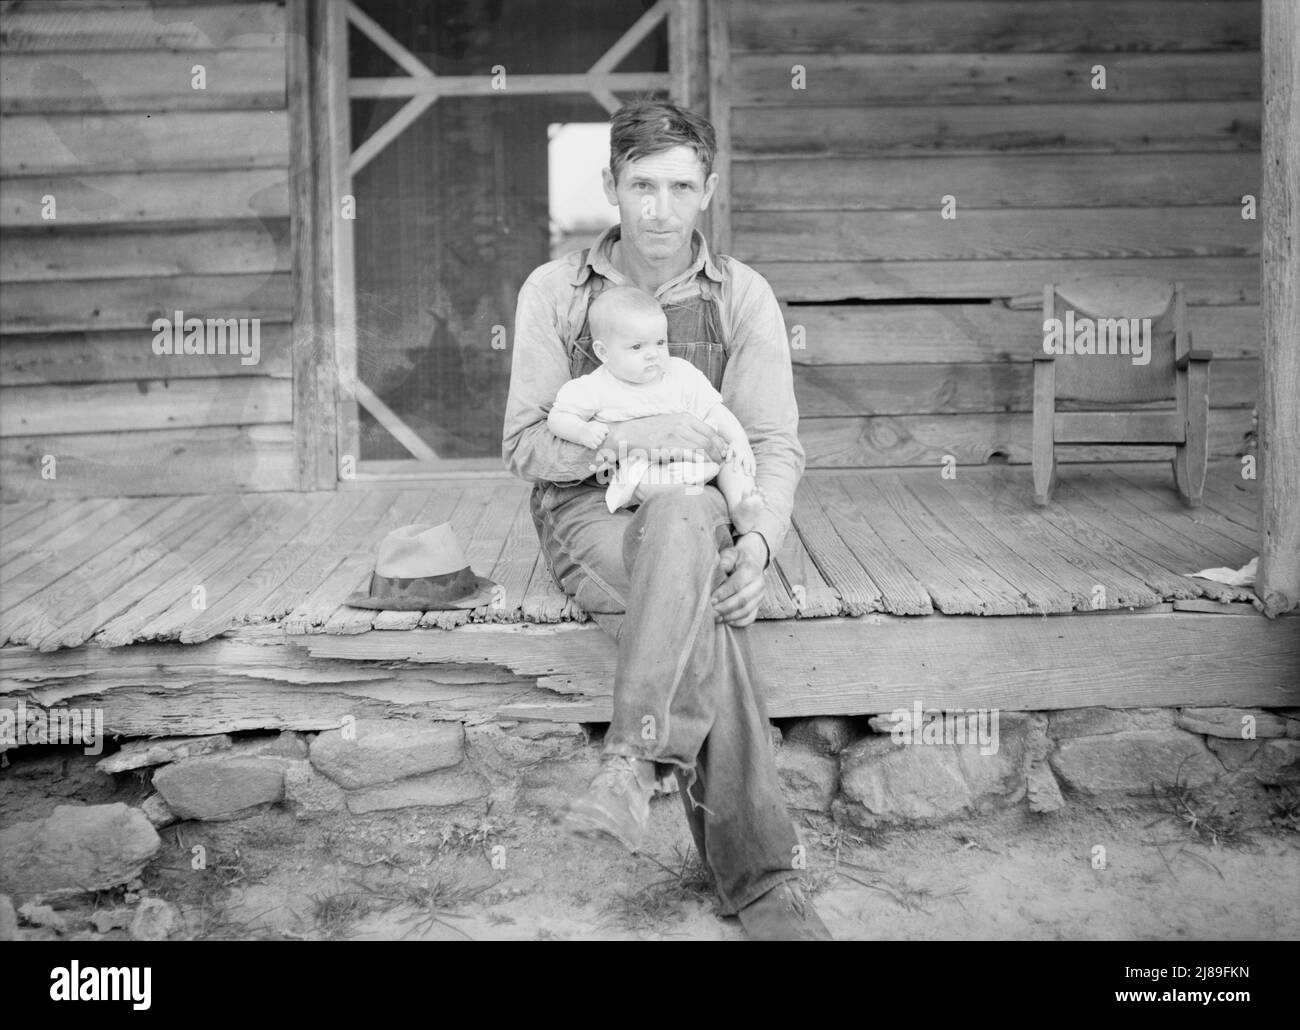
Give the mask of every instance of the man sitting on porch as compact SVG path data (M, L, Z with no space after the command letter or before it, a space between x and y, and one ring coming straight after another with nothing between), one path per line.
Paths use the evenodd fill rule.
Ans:
M695 844L713 875L725 914L737 914L752 939L829 938L828 933L798 884L798 839L784 803L770 743L769 728L745 633L764 595L764 571L789 528L795 490L804 465L783 314L768 283L734 258L712 255L697 224L717 188L714 130L708 122L672 104L639 100L620 109L611 119L611 162L603 174L605 192L621 218L586 250L542 265L523 284L518 299L510 386L503 435L503 457L513 473L534 483L530 508L550 570L561 587L588 613L626 613L619 633L612 715L598 776L564 816L570 830L611 836L635 852L642 844L657 769L675 769ZM690 414L660 415L611 424L600 452L556 437L547 426L547 414L562 384L597 367L586 313L592 297L609 285L637 285L658 299L667 317L669 353L690 361L708 377L748 433L767 505L754 530L734 539L722 494L713 486L656 494L633 509L606 510L604 485L620 457L640 453L665 460L723 457L724 443L706 423Z

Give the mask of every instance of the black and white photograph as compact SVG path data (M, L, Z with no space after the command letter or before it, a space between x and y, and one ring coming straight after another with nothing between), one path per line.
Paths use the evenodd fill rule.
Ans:
M30 997L190 1016L198 987L184 942L753 941L1109 942L1051 1005L1236 1009L1280 1002L1285 986L1250 957L1300 937L1300 0L9 0L0 4L0 941L32 943ZM320 982L372 956L328 948ZM1051 950L1035 949L1024 969L1063 977ZM231 985L248 960L222 948Z

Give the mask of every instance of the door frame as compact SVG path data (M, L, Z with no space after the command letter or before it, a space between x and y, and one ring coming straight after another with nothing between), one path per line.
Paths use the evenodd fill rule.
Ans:
M495 96L491 76L438 76L349 0L290 0L287 73L291 142L291 182L296 223L291 252L294 275L294 440L299 489L344 489L381 482L501 476L507 473L500 458L442 459L357 377L355 240L352 220L342 217L344 199L353 196L353 176L441 96ZM674 99L715 119L721 160L726 162L725 126L716 109L725 110L726 48L709 27L725 22L724 4L716 0L658 0L583 74L509 76L509 95L588 92L611 113L620 106L616 91L667 90ZM407 73L379 79L348 79L348 25L354 26ZM407 102L353 153L350 147L350 98L407 98ZM614 69L660 22L667 22L670 66L668 72L620 73ZM408 459L360 460L360 411L363 407L412 453ZM714 236L726 226L726 174L714 204ZM710 56L721 73L708 75Z

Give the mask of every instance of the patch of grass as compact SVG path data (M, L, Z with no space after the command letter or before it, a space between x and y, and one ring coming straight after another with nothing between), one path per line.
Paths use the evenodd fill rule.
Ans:
M1153 784L1153 794L1165 817L1175 819L1192 838L1214 847L1227 846L1250 849L1256 844L1246 831L1239 812L1221 810L1219 801L1210 799L1205 790L1191 788L1183 783L1181 763L1173 785L1162 788Z
M317 926L328 938L335 939L345 936L357 922L372 912L372 905L369 897L364 893L356 891L336 893L324 896L312 896L313 914Z
M963 907L960 897L967 893L965 886L948 891L936 892L925 886L915 886L887 875L880 870L846 861L842 864L847 868L838 870L838 875L868 889L886 895L906 911L928 912L927 904L950 897ZM848 872L847 869L855 869L857 873Z
M506 822L486 816L471 825L463 825L455 823L445 824L438 831L437 855L478 851L489 857L493 841L508 827Z
M1272 802L1270 814L1270 825L1291 832L1300 832L1300 792L1290 789L1284 789Z
M627 931L660 933L679 916L687 903L711 900L713 893L712 875L693 848L683 852L679 846L675 851L673 865L666 864L650 856L644 856L668 875L632 891L619 892L605 907L601 917Z
M386 912L396 907L407 906L415 911L402 922L412 924L403 937L417 930L422 934L426 933L437 923L468 939L469 935L445 920L449 917L459 919L454 910L463 907L478 898L490 885L469 885L447 880L439 879L423 883L407 883L379 889L357 881L352 881L363 893L382 903L380 910Z

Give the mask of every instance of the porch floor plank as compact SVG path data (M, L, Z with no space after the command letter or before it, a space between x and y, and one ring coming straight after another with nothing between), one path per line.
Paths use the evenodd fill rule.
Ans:
M1222 476L1208 475L1205 486L1205 504L1253 532L1258 533L1258 514L1259 506L1258 480L1244 480L1238 476Z
M841 596L845 613L854 615L883 610L909 614L930 614L933 610L929 597L902 564L893 557L858 507L844 499L831 477L806 477L795 498L794 522L810 553L830 584Z
M190 531L174 538L167 560L153 564L140 581L141 595L138 602L109 621L97 634L95 639L105 646L116 647L147 639L143 631L155 618L175 606L191 606L195 588L223 561L223 555L239 554L251 540L261 513L273 503L273 495L254 495L248 498L247 507L239 494L215 498L210 511L197 527L184 527Z
M572 600L559 588L549 570L545 556L538 547L530 579L521 604L521 614L524 621L543 624L557 623L574 618Z
M590 619L555 584L539 548L528 507L528 483L492 478L329 492L31 501L1 506L0 640L53 651L91 642L108 647L172 639L188 644L247 631L260 622L273 633L361 636L372 630L419 631L488 623L576 623ZM1243 565L1256 551L1257 484L1240 480L1240 462L1224 461L1211 466L1203 507L1189 511L1177 498L1167 464L1062 465L1060 491L1046 510L1033 506L1030 472L1024 466L961 467L956 480L941 481L936 469L815 471L804 477L797 495L792 529L768 571L761 622L884 615L1000 615L1091 612L1095 585L1106 587L1106 607L1166 611L1176 603L1198 612L1249 611L1254 592L1191 578L1188 573L1213 565ZM501 601L472 610L401 613L352 608L342 603L352 591L364 587L381 535L400 524L450 521L474 570L502 585ZM206 587L206 610L191 609L192 590Z
M529 495L525 493L509 527L499 558L487 575L502 588L499 606L490 606L485 614L486 621L521 621L524 600L536 566L536 556L533 551L537 538L529 506Z
M20 576L35 566L48 567L46 560L51 552L68 545L84 535L87 525L98 521L101 525L131 505L124 498L106 502L102 499L85 499L66 507L47 502L45 513L34 518L30 526L11 535L7 532L0 550L0 572L4 577L6 589L0 600L0 610L10 608L21 600L13 594Z
M245 565L243 576L214 603L214 591L209 591L207 609L189 622L180 632L179 639L184 643L195 643L215 636L236 625L265 621L261 611L261 602L301 564L309 548L319 547L323 537L317 524L329 521L330 515L339 509L332 502L332 492L303 494L305 510L299 515L287 515L281 528L263 536L248 553L247 562L236 564L236 570Z
M28 600L14 616L20 627L15 636L44 651L82 644L89 636L89 632L81 633L77 627L79 618L90 613L92 632L106 617L101 599L110 596L120 588L131 583L142 570L159 559L163 553L155 546L169 525L187 522L187 517L200 511L193 498L173 498L150 516L147 510L140 510L140 520L135 529L94 556L83 565ZM39 609L39 614L22 618L23 610Z
M1117 501L1146 512L1169 529L1174 537L1185 536L1194 543L1199 553L1203 554L1206 565L1226 565L1235 561L1237 568L1257 552L1258 534L1243 541L1224 534L1207 516L1215 515L1209 508L1187 509L1172 490L1163 495L1155 489L1144 489L1144 478L1132 478L1132 474L1120 469L1118 474L1122 481L1134 488L1117 494ZM1237 557L1248 551L1245 557L1236 562Z
M129 533L141 515L150 518L168 504L167 499L151 498L143 507L144 511L129 502L121 501L112 506L111 513L105 520L88 519L63 529L48 543L34 549L28 557L29 561L15 563L16 572L6 573L4 596L0 609L7 615L24 602L79 567L102 550L105 542L114 542Z
M254 578L265 563L279 553L328 505L328 498L314 493L273 495L272 502L251 525L252 533L247 546L235 554L218 547L220 564L210 573L203 573L204 608L196 611L191 604L174 605L146 626L143 633L151 639L184 639L188 630L191 643L208 638L233 625L243 600L259 581Z
M159 524L151 543L138 549L123 563L125 567L115 581L105 583L100 594L89 608L66 618L63 625L49 628L39 640L34 639L25 628L18 630L14 639L25 639L44 650L59 647L75 647L90 640L112 619L136 605L145 593L183 567L175 552L182 537L192 531L191 517L209 518L212 508L211 498L195 496L182 499L181 505L167 510L168 520Z
M972 491L950 489L947 483L935 477L910 480L908 488L925 507L928 520L940 525L973 556L985 557L996 565L1002 577L1016 589L1025 601L1027 610L1045 614L1070 612L1075 608L1075 597L1059 580L1039 570L1014 547L998 537L977 511L966 503ZM994 525L999 521L991 518Z
M37 500L18 501L0 506L0 528L8 533L12 527L16 527L30 518L34 523L36 518L43 510L46 502Z
M823 577L797 530L792 528L787 534L774 563L779 569L782 577L791 595L796 610L801 617L825 617L840 614L841 602L838 594Z
M871 488L877 489L885 503L871 506L874 519L882 534L927 589L936 608L944 614L1012 615L1030 613L1029 605L1017 589L1002 576L1004 565L981 560L984 556L967 552L961 540L945 527L929 518L926 510L909 491L899 476L888 475L841 480L840 489L865 498L870 506Z
M1132 575L1127 569L1110 561L1090 546L1097 541L1097 534L1080 532L1077 522L1064 513L1058 501L1044 508L1033 510L1027 518L1019 523L1035 544L1056 552L1093 580L1088 592L1090 609L1097 603L1092 596L1097 585L1105 590L1102 607L1110 609L1149 606L1159 601L1144 581ZM1018 520L1027 505L1033 507L1029 484L1011 481L1004 468L990 469L990 475L974 481L975 488L1005 517Z
M1146 562L1118 539L1083 517L1075 508L1067 510L1057 504L1048 506L1043 517L1065 535L1080 543L1083 549L1096 557L1098 568L1108 571L1121 590L1121 594L1100 607L1146 608L1167 599L1169 590L1177 591L1172 596L1183 597L1183 584L1167 584L1163 569ZM1153 574L1160 583L1153 587L1148 577Z
M1161 510L1177 513L1219 534L1234 545L1231 549L1235 551L1236 547L1257 547L1258 535L1256 531L1243 526L1218 511L1213 504L1193 509L1186 508L1180 499L1169 491L1160 489L1160 484L1138 470L1126 469L1119 472L1120 477L1132 483Z
M1205 556L1184 537L1175 537L1160 523L1126 502L1100 504L1077 482L1063 482L1059 486L1060 495L1080 518L1121 538L1140 558L1145 578L1150 586L1165 597L1181 600L1203 597L1221 600L1244 600L1245 593L1235 588L1205 580L1192 578L1188 575Z
M330 493L331 502L326 512L309 526L307 534L290 543L285 550L285 564L290 570L281 582L271 583L269 577L267 589L253 592L240 621L252 624L280 620L296 608L320 582L328 570L322 568L331 562L337 564L339 541L344 538L345 528L368 498L367 494L349 492L346 497Z

